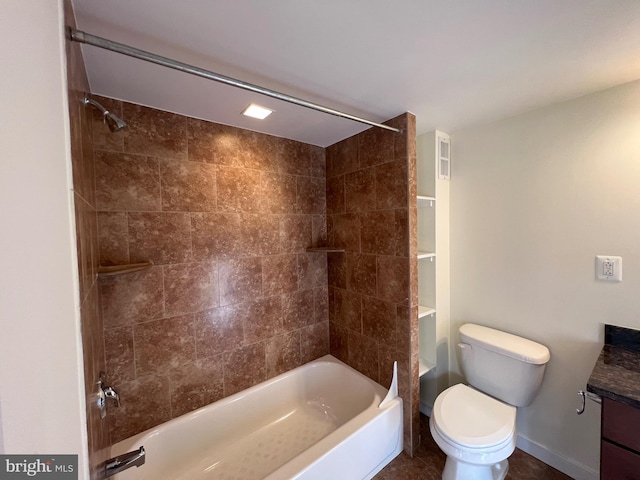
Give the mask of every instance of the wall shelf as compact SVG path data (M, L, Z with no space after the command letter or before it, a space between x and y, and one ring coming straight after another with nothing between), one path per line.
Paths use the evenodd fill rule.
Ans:
M449 266L450 262L449 237L449 216L450 184L447 177L450 172L449 139L447 134L437 131L432 131L417 137L416 148L416 195L417 209L418 307L418 339L420 382L420 412L430 413L437 395L449 386L450 318Z
M420 305L419 304L418 317L419 318L421 318L429 316L433 316L436 312L437 311L433 308L428 306Z
M154 265L150 262L141 262L132 264L109 266L100 266L98 269L98 275L102 277L110 276L114 276L124 274L131 273L147 269Z
M417 203L418 207L433 207L435 201L435 197L427 196L417 195Z
M343 248L331 247L308 247L304 250L307 252L315 252L334 253L344 253L345 249Z
M419 377L423 376L435 368L435 364L426 360L422 358L419 358Z

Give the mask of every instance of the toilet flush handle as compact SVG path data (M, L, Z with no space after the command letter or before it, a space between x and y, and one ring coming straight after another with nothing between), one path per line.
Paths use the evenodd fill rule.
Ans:
M459 344L458 342L458 348L460 349L460 353L463 360L467 359L467 357L473 354L471 353L473 348L472 345L465 343L460 342Z
M590 399L596 403L602 403L602 398L597 395L582 390L578 390L578 394L581 398L581 405L576 411L577 415L582 415L586 408L586 398Z

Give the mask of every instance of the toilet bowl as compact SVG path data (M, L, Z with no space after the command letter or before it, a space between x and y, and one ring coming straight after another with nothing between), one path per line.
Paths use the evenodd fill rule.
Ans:
M508 457L514 452L516 440L515 428L516 408L495 399L466 385L457 384L440 393L435 402L430 420L430 431L436 443L447 456L447 460L442 476L442 480L503 480L508 470Z

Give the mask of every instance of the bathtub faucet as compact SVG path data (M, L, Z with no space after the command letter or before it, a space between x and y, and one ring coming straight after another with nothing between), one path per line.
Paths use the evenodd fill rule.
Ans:
M115 457L106 461L105 466L105 473L104 478L107 478L117 474L133 466L139 467L145 463L145 457L146 453L144 447L142 446L138 449Z

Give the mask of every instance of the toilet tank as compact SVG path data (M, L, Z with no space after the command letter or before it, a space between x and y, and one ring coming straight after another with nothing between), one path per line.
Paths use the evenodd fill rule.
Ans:
M474 324L463 324L459 330L462 371L470 385L483 392L516 407L527 406L532 402L541 385L546 365L550 358L549 349L543 345L521 337L490 328Z

